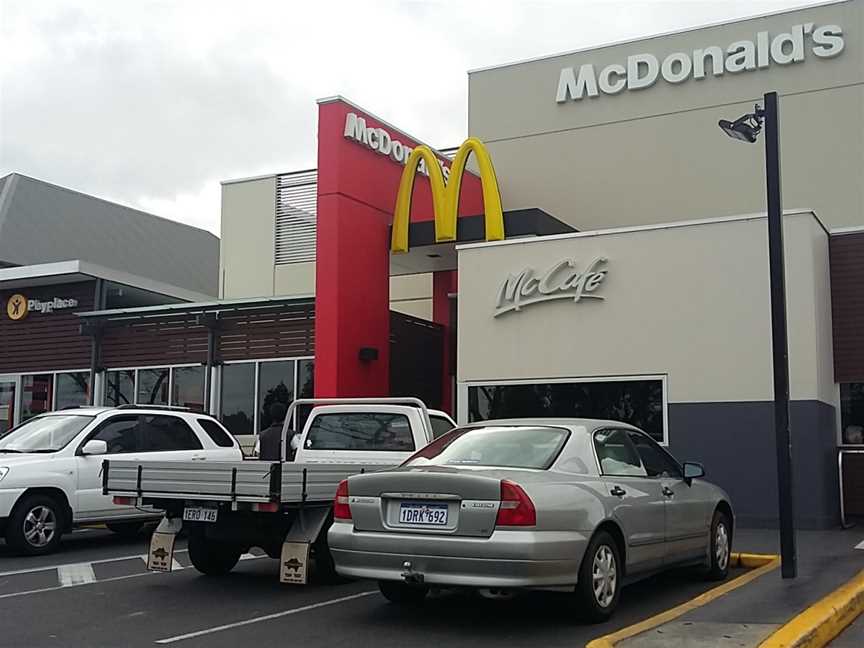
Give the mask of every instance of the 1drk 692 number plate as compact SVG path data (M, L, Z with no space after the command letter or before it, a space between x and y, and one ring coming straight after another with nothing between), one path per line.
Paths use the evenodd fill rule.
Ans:
M448 521L448 508L447 504L436 504L404 502L400 504L399 522L403 524L411 524L429 526L446 526Z

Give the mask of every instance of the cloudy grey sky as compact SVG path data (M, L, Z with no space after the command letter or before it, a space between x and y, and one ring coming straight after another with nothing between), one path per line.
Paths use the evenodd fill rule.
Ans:
M316 166L316 98L341 94L436 147L457 144L466 136L468 69L814 3L809 0L697 0L393 1L135 0L0 0L0 176L16 171L219 233L219 180Z

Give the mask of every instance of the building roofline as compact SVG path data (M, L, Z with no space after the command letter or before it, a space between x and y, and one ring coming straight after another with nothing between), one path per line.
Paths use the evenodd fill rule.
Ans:
M475 243L470 243L456 246L457 251L481 248L495 247L519 244L528 244L538 242L546 242L552 240L563 240L648 231L675 229L686 227L764 219L768 218L766 211L747 214L668 222L656 224L581 231L576 232L535 237L507 239L500 241L487 241ZM812 209L801 208L784 210L782 216L803 215L810 215L827 235L831 234Z
M678 35L701 30L763 18L832 5L851 2L855 0L822 0L811 4L790 8L780 9L728 20L720 20L688 27L652 34L597 44L573 50L522 59L516 61L468 69L468 75L547 60L564 57L601 49Z
M75 313L82 318L124 318L154 316L179 312L187 313L202 312L216 312L230 310L238 310L270 306L274 304L297 303L314 303L315 295L297 295L288 297L269 297L247 298L228 300L217 300L127 308L101 310Z
M221 186L232 184L275 178L285 175L295 175L305 173L317 172L317 167L315 167L297 170L260 175L220 181Z
M71 275L85 275L95 278L102 279L174 298L182 299L190 301L200 301L211 296L186 289L80 260L65 261L5 268L0 268L0 288L4 282L23 281L48 277L61 277Z
M833 228L829 232L831 236L838 236L848 234L864 233L864 226L850 226L846 227Z
M111 200L59 185L37 178L17 172L13 172L3 177L15 176L49 187L69 193L84 197L84 198L105 203L117 209L117 207L135 212L144 216L153 218L173 225L190 229L199 232L204 233L218 240L220 238L208 230L185 223L167 218L159 215L144 211L138 208Z

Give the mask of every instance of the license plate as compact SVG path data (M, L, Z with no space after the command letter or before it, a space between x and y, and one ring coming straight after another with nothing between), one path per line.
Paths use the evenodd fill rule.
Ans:
M218 509L214 508L198 507L184 507L183 519L184 521L207 522L217 522Z
M444 504L406 503L401 503L400 508L399 522L403 524L410 524L428 526L446 526L448 521L448 506Z

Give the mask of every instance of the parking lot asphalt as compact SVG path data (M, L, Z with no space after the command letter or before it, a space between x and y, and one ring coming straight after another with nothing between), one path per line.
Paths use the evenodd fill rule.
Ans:
M301 645L313 648L336 646L437 646L445 642L449 646L583 646L588 641L672 607L714 586L689 571L670 572L625 588L619 610L610 623L589 626L580 620L571 595L558 593L530 593L509 601L490 601L468 594L446 593L430 598L421 608L405 610L385 602L372 582L348 582L332 585L289 586L278 583L277 561L253 555L246 556L228 577L207 578L190 567L183 540L178 542L177 571L166 574L146 572L147 537L126 541L104 530L91 530L69 535L60 553L33 559L15 556L0 542L0 643L1 647L120 646L236 647L240 643L258 646Z

